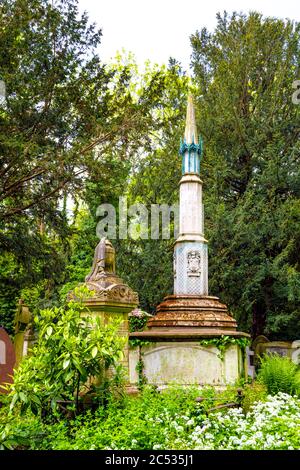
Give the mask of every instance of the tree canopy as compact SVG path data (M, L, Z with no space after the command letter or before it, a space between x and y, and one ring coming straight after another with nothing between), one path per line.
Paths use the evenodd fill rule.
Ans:
M135 155L149 147L149 135L161 126L161 118L153 110L161 108L161 100L165 87L165 73L158 68L142 77L136 78L136 68L127 61L107 65L102 62L97 49L101 41L101 31L90 23L86 14L79 15L77 0L28 0L4 0L0 7L0 79L5 83L6 95L0 107L0 245L1 253L0 268L2 281L0 291L2 317L10 317L20 290L41 283L41 290L51 296L54 286L65 281L65 266L70 254L70 237L74 228L67 215L68 201L72 198L75 207L79 199L84 200L93 189L97 188L96 206L111 195L112 189L123 185Z
M3 0L0 7L0 78L6 85L6 100L0 106L0 277L0 316L2 324L10 326L16 298L21 295L37 303L42 298L46 307L55 302L88 273L96 243L96 210L100 203L112 203L117 209L119 196L126 196L129 204L143 202L149 210L152 204L172 204L177 202L181 165L178 149L184 126L188 78L175 58L166 66L147 66L142 74L131 56L119 57L114 63L104 64L101 60L101 31L90 23L86 14L78 15L77 1L19 0ZM191 35L193 77L190 84L196 103L198 129L204 140L204 154L201 169L204 184L205 232L209 242L209 292L228 304L241 329L256 335L264 333L274 338L293 339L300 333L299 196L300 189L299 158L300 107L293 102L293 82L299 78L300 25L291 21L264 17L257 12L225 14L218 16L215 30L210 32L205 28ZM142 308L152 312L165 295L172 292L172 244L173 240L151 240L149 230L149 239L113 240L117 250L118 273L139 293ZM73 214L69 217L70 200Z
M210 244L210 270L211 290L218 294L229 304L239 321L240 327L250 329L254 335L265 333L293 338L300 327L300 312L299 233L300 213L299 208L300 108L292 102L293 82L299 73L300 45L300 25L289 21L263 17L259 13L225 15L218 15L218 22L215 32L209 33L205 28L191 36L192 52L192 64L198 89L199 126L206 142L206 153L203 163L203 178L205 182L206 225Z

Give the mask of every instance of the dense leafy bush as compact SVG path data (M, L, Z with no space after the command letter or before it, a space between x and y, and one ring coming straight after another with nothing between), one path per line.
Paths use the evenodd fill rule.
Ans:
M116 334L120 323L112 321L105 325L100 318L91 316L85 311L83 315L84 307L82 303L71 301L64 307L57 307L41 311L39 315L35 317L35 324L38 330L38 340L29 356L24 358L14 376L14 383L8 386L10 393L10 410L19 404L22 413L29 409L35 414L49 415L57 410L57 404L63 402L73 402L77 412L78 411L80 394L83 391L84 395L92 389L103 387L106 380L105 372L110 365L115 367L122 354L124 339ZM81 288L74 291L78 297L86 294ZM97 376L97 383L93 378Z
M258 401L262 402L266 401L267 397L267 391L266 386L262 384L255 381L256 382L254 382L250 384L246 384L243 390L243 394L242 407L244 413L248 413L251 409L255 403L260 402Z
M130 332L141 331L145 328L147 321L151 316L146 312L143 311L139 309L135 309L131 314L129 317L129 328Z
M287 357L282 357L273 353L273 355L266 355L262 358L258 375L258 381L264 384L270 394L274 395L279 392L281 392L300 395L300 374L299 367L295 364Z

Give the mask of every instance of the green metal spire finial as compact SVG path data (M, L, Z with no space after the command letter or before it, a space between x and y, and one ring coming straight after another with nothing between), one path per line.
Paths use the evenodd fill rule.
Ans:
M200 161L202 156L203 146L203 142L201 136L198 137L196 124L195 113L193 98L189 91L188 98L186 120L185 132L183 141L181 140L179 153L182 157L182 174L191 173L195 173L200 174Z

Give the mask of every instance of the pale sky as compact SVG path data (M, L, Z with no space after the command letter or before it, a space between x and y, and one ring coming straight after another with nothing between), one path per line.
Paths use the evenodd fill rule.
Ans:
M134 53L139 64L143 64L148 58L151 62L160 63L167 63L170 55L182 62L184 67L188 68L191 52L189 36L206 25L209 30L213 30L216 23L216 12L225 10L229 12L256 10L267 16L295 19L300 22L300 9L299 0L208 0L204 1L198 0L79 0L80 10L87 10L90 20L96 23L102 30L103 35L99 53L104 62L114 57L117 51L126 50Z

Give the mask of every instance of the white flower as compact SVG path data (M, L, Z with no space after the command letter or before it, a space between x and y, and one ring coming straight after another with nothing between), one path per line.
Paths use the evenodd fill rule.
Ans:
M159 444L154 444L153 446L153 450L158 450L162 448L163 447Z
M194 419L189 419L186 424L189 426L194 425Z

